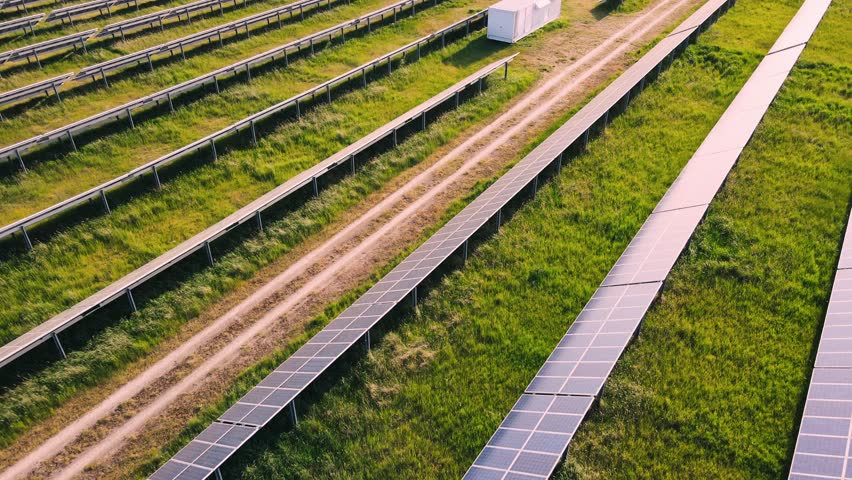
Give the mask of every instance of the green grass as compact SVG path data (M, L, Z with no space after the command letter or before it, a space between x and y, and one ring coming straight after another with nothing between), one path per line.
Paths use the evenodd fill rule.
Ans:
M571 161L557 180L549 184L472 257L465 269L449 275L398 328L392 329L369 354L310 404L300 403L300 424L294 429L271 429L230 467L227 476L254 478L459 478L472 461L667 188L761 59L746 41L742 50L718 45L714 32L726 31L752 14L756 1L741 0L718 25L641 96L585 154ZM805 390L813 341L824 310L851 194L849 67L830 55L838 34L820 32L811 43L816 60L806 53L709 212L688 251L676 267L658 305L651 308L641 336L618 365L598 407L576 437L566 467L558 471L557 478L780 478L797 428L796 412ZM228 395L197 418L183 435L142 470L148 472L265 375L292 347L244 374ZM794 11L763 17L761 27L777 36ZM834 6L825 25L849 24L842 6ZM334 315L333 310L315 322L320 325Z
M304 20L284 24L283 28L276 28L226 43L224 47L189 55L185 62L178 56L151 72L144 68L131 73L112 75L109 89L96 81L93 87L84 87L78 92L64 92L62 104L49 99L0 123L0 144L10 144L53 129L100 112L252 56L270 49L394 3L386 0L355 0L350 3L333 4L331 9L324 8L307 16ZM195 23L185 31L170 30L118 43L111 49L95 49L88 55L73 57L76 62L67 61L51 63L41 70L27 70L4 75L0 82L0 91L4 91L104 61L223 23L219 16ZM416 16L422 20L435 17L431 8L421 10ZM441 25L439 18L424 23L424 28ZM450 18L461 18L458 14Z
M37 244L33 251L11 257L0 265L0 303L11 306L0 313L0 342L5 342L129 272L343 147L506 53L485 42L483 35L477 34L469 45L466 40L450 46L445 52L428 56L380 81L366 91L357 91L311 114L304 121L283 123L272 133L261 139L258 147L234 150L217 161L194 168L165 184L161 192L144 194L114 208L111 215L98 217L68 229L46 242ZM389 46L359 45L352 41L342 48L326 51L327 55L315 58L300 84L305 87L318 81L312 73L321 68L343 68L344 60L355 63L393 49ZM160 122L192 125L203 120L197 113L200 106L145 124L126 135L138 138L144 130L153 133L146 141L168 144L167 136L156 128ZM230 106L224 98L212 97L202 102L213 102L210 118L227 109L249 113L250 96L263 96L246 87L235 89ZM114 159L120 164L126 155L122 142L127 136L120 134L83 150L99 157L99 163ZM180 145L198 137L175 128L171 133ZM402 40L390 30L383 30L386 41ZM290 81L280 89L297 88ZM148 150L157 150L156 143L151 143ZM146 149L144 141L134 146ZM241 103L233 101L242 93ZM365 52L355 53L360 46ZM9 203L16 203L13 195Z
M424 134L419 134L367 166L355 175L321 193L319 197L280 221L266 226L264 234L250 239L233 251L217 259L216 265L195 275L175 289L156 298L138 312L94 337L84 348L71 353L67 361L57 363L0 396L0 446L6 446L34 423L80 391L100 384L177 332L184 324L258 271L337 219L352 207L404 170L418 163L465 129L498 111L510 99L528 87L537 75L515 68L507 81L493 79L483 95L465 104L457 111L449 113ZM298 124L285 127L276 136L309 149L321 155L347 144L364 134L370 125L383 123L397 113L410 107L414 100L402 99L397 95L414 95L420 102L464 75L457 68L448 66L458 61L466 66L458 68L465 72L475 70L464 59L464 42L423 60L425 64L409 66L365 91L353 93L345 102L321 107ZM107 227L97 227L93 232L79 231L64 238L75 241L76 249L105 238L117 249L144 251L145 238L133 239L133 234L121 233L121 239L132 239L132 244L97 235ZM232 177L244 170L249 177L274 177L278 167L260 162L257 167L245 160L230 160L228 155L208 170L231 168L224 176ZM121 222L134 223L131 219L141 211L162 214L164 223L172 219L163 235L176 226L173 214L162 207L143 206L124 214L119 207L113 215L122 215ZM273 146L265 145L251 158L272 160L280 157ZM432 73L442 72L431 81L418 82L418 92L411 93L412 82L425 77L424 68ZM199 180L200 188L211 188L209 177L215 173L208 172ZM80 265L69 264L68 279L80 270ZM293 167L303 168L316 160L309 157ZM163 189L186 187L182 179ZM101 245L87 259L108 247ZM202 200L193 198L192 205L198 207ZM191 194L181 195L180 199L191 199ZM19 312L29 311L22 305ZM358 126L355 117L363 121ZM233 187L248 190L248 186ZM118 226L109 231L118 232Z
M135 129L125 129L122 123L120 131L105 135L73 152L36 166L27 173L0 179L0 223L5 225L109 180L145 163L225 127L249 115L304 91L315 85L445 26L463 17L482 0L451 2L420 11L416 16L378 30L364 38L331 48L314 57L294 62L290 68L283 67L262 75L255 74L251 83L239 82L219 95L210 94L177 109L175 114L165 114L139 124ZM80 102L91 102L86 108L98 103L98 96L110 94L110 89L93 92L95 98L81 97ZM172 77L166 83L172 84L185 79ZM161 76L170 77L169 68L164 68ZM143 82L143 78L127 80L128 83ZM15 131L10 124L8 132ZM267 43L264 50L271 46Z

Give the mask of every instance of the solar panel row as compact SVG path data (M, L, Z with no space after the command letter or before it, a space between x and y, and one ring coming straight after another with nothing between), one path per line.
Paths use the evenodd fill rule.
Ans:
M226 3L230 2L235 6L247 6L247 0L198 0L193 2L135 17L108 25L102 28L95 36L99 38L108 36L113 39L118 34L123 40L126 34L143 29L155 26L159 26L162 31L167 20L186 21L191 22L191 16L199 12L212 12L218 9L220 14L224 14L223 9Z
M369 341L369 330L402 299L411 292L417 281L405 277L419 275L421 270L437 264L446 252L438 243L432 243L434 248L420 254L416 263L409 257L409 263L394 274L385 277L379 285L344 312L226 411L212 424L154 473L151 478L156 480L177 479L203 479L209 476L258 431L286 408L295 420L295 398L303 391L338 358L358 342ZM424 113L439 106L469 88L479 89L483 79L498 69L506 68L514 55L493 63L470 76L366 138L356 149L366 149L379 138L386 138L387 134L398 129L406 122L422 122ZM346 158L351 154L345 150L341 158Z
M0 348L0 367L4 367L17 358L41 344L52 339L60 348L60 353L65 354L58 342L57 334L119 299L129 298L131 308L135 308L132 290L147 282L201 250L205 250L212 262L211 244L235 228L248 222L254 222L261 231L263 227L262 218L266 210L278 205L307 188L316 193L319 181L328 176L335 179L341 171L355 172L355 163L371 156L381 142L391 141L395 144L399 130L409 125L417 125L424 129L437 107L454 97L458 101L462 93L473 88L479 89L485 77L496 69L502 67L507 69L513 56L494 63L423 104L392 121L358 142L300 174L212 226L70 308L46 321Z
M536 184L539 176L548 168L561 161L563 152L582 140L591 128L630 95L635 86L644 86L644 78L649 75L673 52L687 43L695 29L675 35L659 44L625 75L635 82L626 86L621 78L612 84L622 95L613 95L612 85L592 101L579 113L479 196L329 324L222 415L216 422L260 428L274 418L289 404L295 417L294 399L359 340L367 338L371 329L397 306L409 299L416 301L418 287L452 256L466 252L469 239L495 221L499 224L501 211L508 203ZM505 430L527 435L522 446L507 453L499 449L506 445L491 445L488 451L496 462L519 474L532 474L534 478L550 471L559 459L558 454L539 448L549 440L569 438L589 407L590 400L549 398L546 406L530 395L516 405L517 423L504 424ZM621 309L641 306L645 287L636 287L626 294L618 287L613 287L625 300L613 302L612 309L618 311L599 338L580 340L580 333L565 347L571 351L576 348L594 349L605 348L620 340L606 336L616 332ZM155 480L179 478L205 478L217 468L187 460L206 447L193 442L150 477ZM591 377L601 372L589 363L578 370ZM582 360L594 363L599 357L592 354ZM728 3L719 1L719 10ZM555 365L556 373L563 365Z
M44 0L0 0L0 11L5 10L9 8L15 8L16 11L20 11L22 10L26 13L28 13L30 7L40 4L45 3ZM57 4L62 3L60 0L54 0L53 3Z
M174 40L135 52L84 68L75 75L74 81L93 80L99 76L108 84L105 74L146 63L151 71L155 68L154 59L163 56L172 56L178 53L184 58L189 47L201 44L218 45L222 46L225 37L243 34L250 35L250 30L257 26L282 25L282 21L292 18L297 15L303 16L304 12L318 8L324 4L328 7L333 0L299 0L299 1L246 17Z
M375 24L377 19L381 19L392 15L396 17L418 5L432 4L435 0L404 0L345 22L273 48L267 51L199 76L181 83L89 117L0 149L0 161L17 161L21 168L25 169L24 156L32 150L64 141L73 149L77 146L73 140L74 136L112 122L125 120L133 125L132 112L167 104L173 110L173 101L184 94L195 91L206 86L211 86L219 93L219 82L229 77L243 76L250 81L252 68L267 66L277 61L289 65L290 57L305 52L313 52L316 47L337 39L344 43L347 34L351 34L365 28L369 24ZM0 229L0 239L4 236L4 229Z
M96 32L96 28L86 31L75 33L69 35L0 53L0 65L6 64L12 62L26 60L29 64L34 60L41 68L41 59L45 54L72 48L76 50L79 46L85 53L86 49L85 42L90 37Z
M34 26L39 23L45 14L38 14L30 16L14 19L0 23L0 35L4 35L10 33L20 30L24 32L34 33Z
M366 87L369 73L386 70L390 74L394 61L398 62L409 57L411 61L419 60L423 49L439 42L443 46L447 34L484 25L485 12L483 11L438 32L427 36L343 74L226 127L216 132L134 169L129 172L18 221L0 228L0 239L20 232L27 247L33 247L25 235L27 228L56 216L77 206L85 204L92 199L100 200L104 205L105 213L111 213L106 193L141 177L153 174L158 188L160 184L156 169L202 150L209 150L214 160L217 158L216 142L243 133L249 133L253 142L257 141L256 124L285 111L294 111L296 117L300 117L305 103L319 99L332 100L332 90L344 86ZM103 124L115 117L121 118L123 114L132 120L130 108L120 111L112 110L109 118L102 118L98 124ZM73 143L73 134L67 129L63 131Z
M43 94L50 95L52 92L57 98L61 100L58 89L72 74L72 72L49 79L35 83L31 85L0 94L0 107L5 107L30 98ZM1 120L3 115L0 115Z
M642 320L662 287L663 283L703 217L709 205L751 137L818 22L810 21L811 29L800 29L802 18L812 19L814 10L825 10L831 0L807 0L785 32L800 30L803 39L786 50L772 49L766 56L638 232L527 388L519 404L532 394L545 399L561 398L582 399L590 404L600 393L615 364L639 328ZM514 421L510 412L465 476L466 480L525 478L548 478L569 446L572 436L554 437L547 447L554 451L557 459L535 473L492 458L493 448L501 446L503 430ZM696 24L705 25L714 14L727 6L724 2L710 1L687 23L688 28L678 27L669 38L691 30ZM788 35L778 41L789 41Z
M139 0L95 0L56 9L50 12L44 21L53 22L59 21L64 25L66 21L70 24L73 24L73 20L76 18L98 12L98 15L92 17L102 16L106 14L111 16L114 9L132 5L139 9Z

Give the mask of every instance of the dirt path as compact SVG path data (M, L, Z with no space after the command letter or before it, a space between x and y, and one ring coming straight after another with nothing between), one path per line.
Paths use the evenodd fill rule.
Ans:
M427 218L436 220L449 202L461 195L467 186L500 168L481 168L493 156L510 159L499 163L502 168L530 138L515 139L518 133L547 125L563 111L562 105L576 96L586 82L597 77L602 81L624 61L625 54L635 43L658 33L695 0L664 0L631 21L614 18L610 23L619 29L581 58L548 74L546 81L537 86L510 109L398 188L316 248L308 252L273 278L111 394L97 405L50 437L25 457L0 474L0 479L21 478L29 474L63 479L77 476L89 465L103 460L123 446L126 441L184 397L215 378L215 371L236 362L250 343L256 343L257 337L284 323L291 331L298 312L308 313L353 285L333 286L342 279L363 277L366 272L347 271L358 265L376 265L375 250L397 252L406 242L398 242L398 248L383 248L394 237L412 237L397 232L421 231L432 223L421 220ZM102 467L86 474L98 476L114 470L107 461ZM431 206L434 212L422 216L420 211ZM135 401L136 405L124 411L125 404ZM413 218L420 218L421 225L411 225ZM222 345L216 340L223 335L228 338ZM139 439L133 439L128 445L139 445ZM94 429L94 439L87 435Z

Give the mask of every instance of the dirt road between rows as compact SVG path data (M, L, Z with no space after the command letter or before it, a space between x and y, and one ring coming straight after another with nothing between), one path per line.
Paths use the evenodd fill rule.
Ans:
M0 474L0 480L26 477L66 479L81 475L86 478L120 477L149 452L175 436L202 405L222 394L239 372L280 347L283 339L290 338L326 304L365 281L371 272L388 261L438 221L449 204L464 195L476 181L491 177L516 159L520 150L568 109L626 64L630 51L655 36L699 2L695 0L663 0L632 16L610 17L554 35L549 47L523 55L519 60L549 71L542 80L506 111L479 130L466 133L450 151L435 155L369 198L364 205L326 231L325 241L293 252L235 293L182 335L160 348L159 353L131 372L104 398L85 400L95 407L81 410L60 428L35 429L19 441L28 453ZM553 51L561 51L560 58L554 58ZM582 53L575 61L569 55Z

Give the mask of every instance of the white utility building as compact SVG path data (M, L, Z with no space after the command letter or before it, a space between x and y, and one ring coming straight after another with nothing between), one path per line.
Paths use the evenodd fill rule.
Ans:
M561 9L561 0L503 0L489 7L488 14L487 38L508 43L513 43L559 17Z

